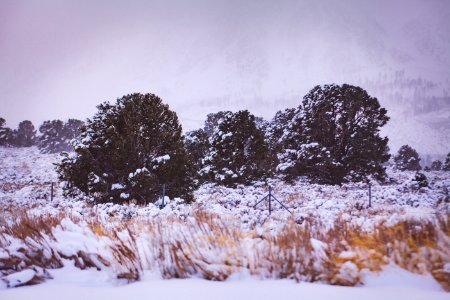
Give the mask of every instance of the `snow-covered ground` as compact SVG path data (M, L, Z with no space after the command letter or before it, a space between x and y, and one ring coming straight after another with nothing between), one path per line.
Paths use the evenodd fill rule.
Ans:
M389 266L383 273L370 276L365 287L350 287L334 286L315 283L296 283L290 280L261 280L245 277L236 277L224 282L207 281L202 279L183 279L161 280L148 272L140 282L124 285L111 283L99 272L92 269L82 271L69 264L64 268L51 271L55 279L39 285L5 290L0 290L0 299L17 300L39 299L90 300L106 299L110 300L135 299L164 299L207 300L252 299L265 300L282 299L327 300L332 299L353 300L380 300L396 300L400 299L419 300L448 299L449 295L430 276L412 274L394 266Z
M181 199L172 200L164 209L159 209L159 202L145 206L138 206L131 203L127 205L119 205L110 203L93 206L79 199L68 199L63 197L62 191L57 184L57 177L53 164L58 161L57 155L41 154L36 147L15 149L0 148L0 204L27 208L28 212L34 214L57 214L64 210L74 215L82 216L94 211L100 217L106 218L115 217L121 218L167 216L186 218L194 211L200 209L211 211L239 219L244 229L274 223L284 223L286 219L293 216L298 223L307 218L313 218L330 226L338 219L343 219L369 228L382 221L393 223L406 218L433 219L438 215L446 215L450 213L449 193L450 185L450 172L425 172L431 187L418 190L414 181L415 172L398 172L388 167L388 174L393 183L383 185L372 181L372 206L368 208L369 200L367 184L352 184L337 186L311 184L304 180L299 180L289 185L278 179L270 180L266 183L260 182L250 186L239 186L235 189L205 184L195 192L195 205L185 205ZM272 185L274 195L291 210L292 215L281 207L277 202L271 202L274 209L270 218L267 202L259 204L255 210L254 205L268 193L268 184ZM55 182L54 200L50 201L50 182ZM155 198L148 201L153 202Z
M187 299L225 298L248 299L271 299L278 297L289 299L393 299L449 299L443 287L450 282L450 263L449 200L450 174L443 172L426 172L430 188L417 189L412 172L399 172L388 168L389 184L372 183L372 207L368 208L368 191L366 185L356 184L333 186L310 184L304 179L289 185L278 179L268 180L276 197L288 207L291 213L272 202L274 212L269 216L267 202L254 206L267 192L267 183L256 183L251 186L239 186L234 189L205 184L195 192L195 204L187 205L180 199L172 199L163 210L154 204L139 206L132 203L121 205L109 204L91 205L88 199L70 199L63 197L53 165L58 160L56 155L40 154L36 147L16 149L0 148L0 205L3 212L0 216L0 299L29 299L30 295L42 299L90 299L97 299L104 295L111 299L135 298L172 299L176 297ZM55 182L54 200L50 201L50 183ZM8 288L35 281L38 285ZM357 287L330 286L324 283L353 285ZM182 280L163 280L163 278L188 277ZM201 278L226 280L222 282L207 281ZM272 280L277 278L288 278L296 280ZM441 285L434 279L439 278Z

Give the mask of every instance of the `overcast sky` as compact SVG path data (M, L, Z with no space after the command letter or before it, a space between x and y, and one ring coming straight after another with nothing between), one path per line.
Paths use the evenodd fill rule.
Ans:
M31 119L37 127L43 120L74 117L84 119L93 115L96 105L105 100L113 101L118 97L133 92L156 93L177 112L185 128L192 129L201 123L206 113L222 109L235 110L245 108L265 117L270 117L279 109L297 105L303 95L316 84L350 82L364 78L377 76L381 71L405 69L413 76L419 75L434 80L448 80L450 67L450 0L364 1L126 1L0 0L0 115L6 119L9 126L15 127L20 120Z

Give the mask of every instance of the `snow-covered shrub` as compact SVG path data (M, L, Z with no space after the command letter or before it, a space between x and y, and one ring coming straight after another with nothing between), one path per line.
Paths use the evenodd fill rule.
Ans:
M421 160L417 151L410 146L408 145L403 145L399 150L397 154L394 158L394 160L396 168L402 171L408 170L409 171L417 171L421 170L420 161Z
M428 187L428 181L426 175L420 172L417 172L415 175L414 181L416 182L418 189Z
M135 199L140 203L155 202L160 194L163 184L169 185L168 194L171 198L178 197L191 201L192 183L192 171L183 143L181 126L178 121L177 115L154 94L131 94L118 99L115 105L106 102L98 106L98 111L92 120L88 120L86 125L82 127L80 137L74 141L74 147L75 153L63 153L62 161L56 166L61 180L65 182L65 190L67 194L75 194L79 191L92 196L99 202L123 202Z
M382 138L379 134L380 128L386 124L389 119L386 109L382 108L376 98L370 96L362 88L345 84L341 85L330 84L332 85L317 86L305 96L300 106L293 111L289 111L285 113L288 120L286 128L279 139L283 149L278 155L279 161L278 170L290 178L306 175L315 180L322 183L337 184L347 181L358 181L372 175L381 179L385 174L385 170L382 164L389 159L387 144L387 137Z

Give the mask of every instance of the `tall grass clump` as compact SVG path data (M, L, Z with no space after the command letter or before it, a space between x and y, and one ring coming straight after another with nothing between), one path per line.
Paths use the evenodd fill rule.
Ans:
M282 226L265 226L252 230L244 230L238 221L215 213L197 210L184 220L173 217L156 217L152 219L116 220L104 220L93 217L76 218L68 215L32 217L23 212L14 222L1 221L0 244L0 268L2 279L8 283L8 275L31 268L36 271L36 279L27 283L36 283L51 277L48 270L63 267L65 258L81 269L90 267L110 272L114 280L124 280L128 282L139 280L144 270L158 271L164 279L197 277L209 280L222 281L233 275L243 273L260 278L283 279L351 286L364 284L364 277L367 271L380 272L388 264L393 263L411 272L422 274L429 273L448 291L450 281L448 269L450 261L450 229L448 216L427 220L406 219L393 224L379 223L370 230L340 219L330 229L313 219L307 219L300 225L291 219Z

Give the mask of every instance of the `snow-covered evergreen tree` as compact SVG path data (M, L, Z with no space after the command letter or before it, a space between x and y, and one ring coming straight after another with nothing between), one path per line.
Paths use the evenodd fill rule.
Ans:
M42 153L55 153L64 151L68 150L64 141L63 133L64 123L60 120L54 120L52 121L46 121L39 127L39 131L41 134L39 137L38 147Z
M433 171L441 171L442 169L443 164L440 160L436 160L432 162L430 169Z
M84 122L80 120L76 119L68 119L68 120L64 125L64 133L65 141L67 141L71 145L71 141L79 136L81 132L81 128L84 126ZM72 150L72 147L68 148Z
M331 85L317 86L308 93L299 107L292 111L286 111L285 116L278 116L289 120L283 130L280 129L278 134L280 143L282 149L278 155L280 162L277 169L291 179L305 174L317 182L332 184L337 184L347 181L359 181L371 175L381 179L385 174L385 170L382 164L389 159L387 143L389 139L380 137L379 132L380 128L386 124L389 118L385 109L381 107L377 99L368 95L366 91L362 88L345 84L341 85Z
M447 155L446 159L442 167L442 170L445 171L450 171L450 151Z
M216 128L211 129L212 134L209 139L210 147L206 156L203 162L203 167L199 174L207 181L214 182L228 186L233 186L237 184L247 184L255 180L260 179L271 173L269 153L268 147L264 139L264 135L261 129L257 127L256 121L254 116L245 110L234 113L230 112L224 112L217 124Z
M27 120L20 122L18 126L18 129L13 131L11 135L11 142L10 142L13 146L20 147L30 147L36 144L37 137L36 136L36 131L34 126L31 121Z
M402 171L408 170L409 171L417 171L421 170L420 161L421 160L417 151L410 146L408 145L403 145L399 150L397 154L394 158L394 160L396 168Z
M230 114L232 112L228 111L218 111L220 112L212 113L208 114L204 125L204 130L209 139L214 133L217 130L218 126L223 120L225 116Z
M0 146L10 146L10 142L12 131L10 128L6 127L6 120L0 117Z
M66 182L65 189L66 193L73 194L79 190L94 197L98 201L122 202L134 199L141 203L157 201L164 183L168 186L167 195L171 197L181 197L188 201L192 199L193 180L191 167L183 143L181 126L178 121L177 115L154 94L130 94L118 99L115 105L106 102L98 106L98 112L82 127L80 136L74 143L75 154L63 153L63 158L57 169L61 180Z
M186 150L192 161L192 163L196 175L199 172L203 165L203 160L205 157L209 148L209 144L208 137L204 129L198 129L186 133L184 139Z
M42 153L56 153L64 151L72 151L73 149L70 142L80 134L80 130L84 123L82 121L74 119L69 119L68 122L64 123L61 120L45 121L39 128L40 133L38 147Z

